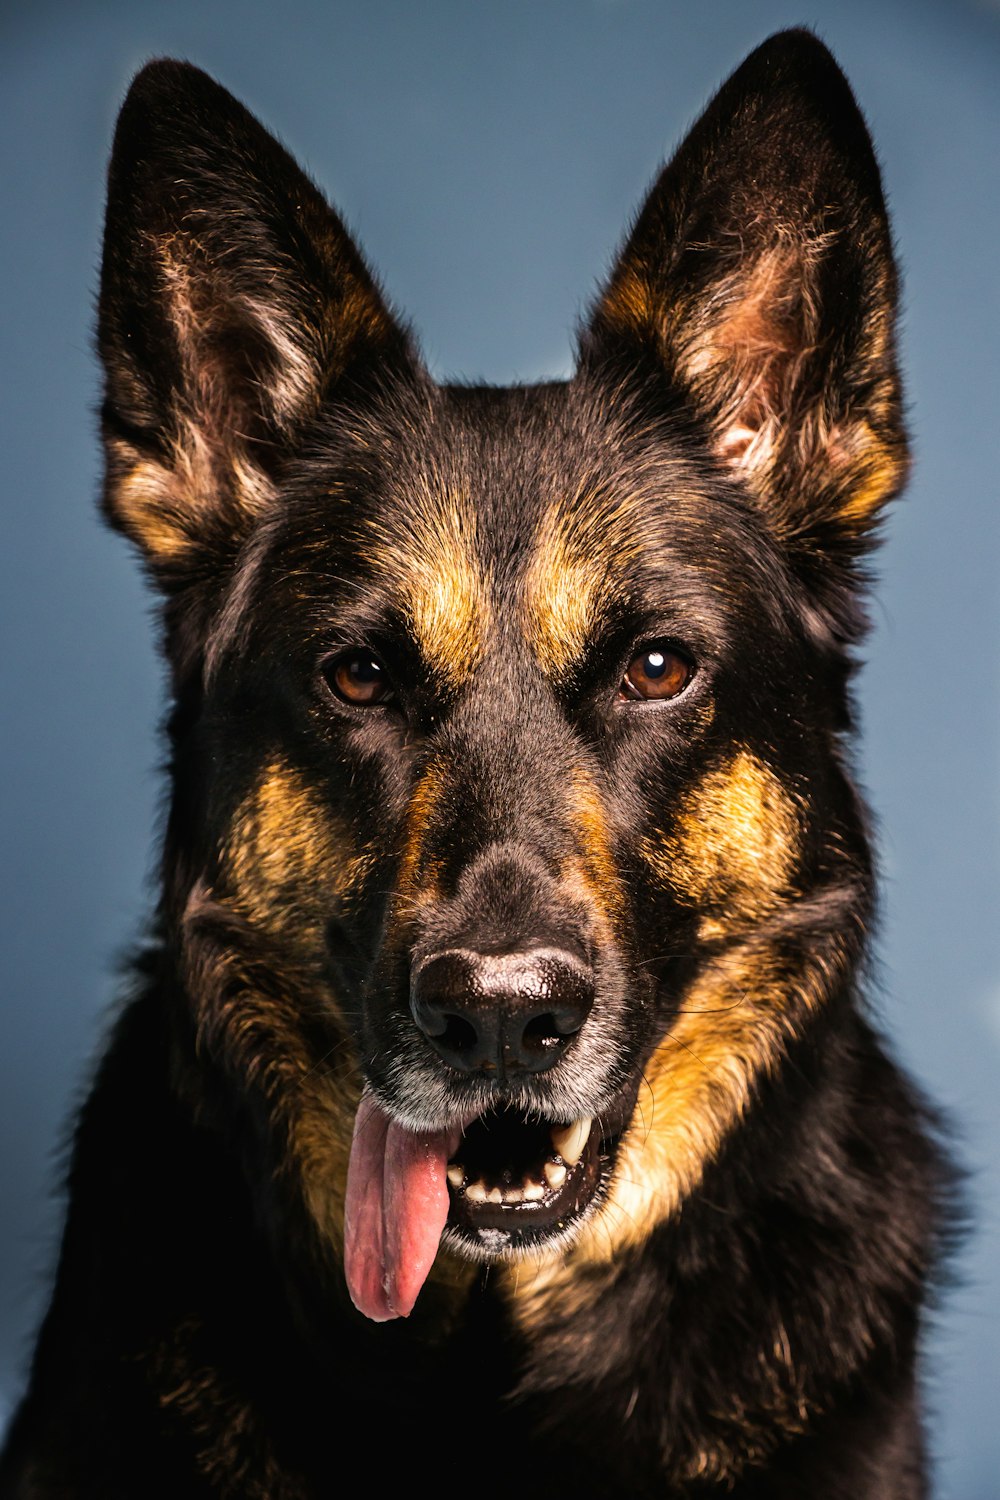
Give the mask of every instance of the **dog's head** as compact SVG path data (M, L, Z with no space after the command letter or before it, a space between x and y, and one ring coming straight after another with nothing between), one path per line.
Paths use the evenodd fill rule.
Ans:
M343 1247L354 1301L373 1318L409 1311L442 1242L467 1258L606 1256L646 1235L698 1182L760 1084L850 979L869 905L869 867L858 805L843 768L851 643L860 635L859 566L881 504L898 489L905 463L893 334L895 277L878 173L865 128L841 72L814 37L792 32L767 42L727 82L653 188L581 337L578 370L568 383L506 390L435 386L336 216L279 145L222 88L186 64L157 62L139 74L121 114L111 171L99 336L106 369L107 515L141 547L162 597L175 690L174 777L163 922L182 952L177 1031L182 1066L216 1082L193 1093L244 1119L248 1169L262 1190L299 1198L323 1242Z

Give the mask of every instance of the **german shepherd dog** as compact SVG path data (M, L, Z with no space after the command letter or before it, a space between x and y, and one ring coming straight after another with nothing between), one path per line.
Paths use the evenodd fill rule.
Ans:
M475 1496L911 1500L927 1492L917 1367L923 1308L938 1259L948 1177L927 1112L866 1019L862 994L874 888L865 810L851 779L852 681L870 539L907 469L894 332L896 276L876 160L861 116L839 67L813 35L793 30L763 44L724 85L654 185L582 332L570 381L505 389L434 384L337 216L277 142L221 87L189 64L159 60L138 74L120 116L111 165L100 311L107 517L138 546L160 596L171 680L171 794L157 922L77 1131L59 1277L5 1461L3 1495L25 1500L323 1499L344 1493L405 1494L454 1482Z

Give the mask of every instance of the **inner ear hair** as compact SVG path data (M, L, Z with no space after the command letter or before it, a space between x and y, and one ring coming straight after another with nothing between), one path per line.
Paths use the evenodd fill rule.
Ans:
M800 556L848 564L865 546L883 503L899 490L907 466L894 338L896 276L878 169L866 127L843 75L823 44L806 31L791 31L766 41L726 82L655 182L580 343L583 367L627 380L630 365L654 397L658 385L687 404L704 425L714 458L741 483L779 537L797 545Z
M279 309L245 290L237 292L213 272L208 259L187 235L175 234L156 245L168 317L174 331L183 372L183 386L192 414L201 423L208 439L265 442L276 431L289 431L314 409L319 397L321 376L315 351L309 352L285 325Z
M697 391L702 405L711 413L717 454L726 462L749 473L770 467L783 431L795 411L798 394L819 333L819 318L810 290L810 265L822 252L821 245L807 243L787 233L749 257L750 265L739 265L719 278L703 306L678 333L676 359L680 379Z
M110 167L99 317L99 343L107 380L102 422L108 463L104 505L106 516L140 546L156 580L171 592L219 576L271 502L275 477L326 403L364 400L364 391L393 376L418 380L421 368L406 331L393 317L359 251L330 205L273 136L219 84L189 64L161 59L136 75L119 118Z
M882 503L898 491L907 467L893 340L894 302L888 275L881 279L888 295L838 321L847 274L836 264L844 228L832 229L778 226L766 244L745 246L732 268L722 272L686 318L674 324L672 359L677 376L707 416L716 457L755 494L781 536L804 537L835 521L842 541L859 540L874 522Z

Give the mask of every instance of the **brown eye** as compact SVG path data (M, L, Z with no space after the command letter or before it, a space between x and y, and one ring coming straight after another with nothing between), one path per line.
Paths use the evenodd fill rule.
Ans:
M392 697L391 684L384 666L374 654L364 649L352 649L327 658L320 667L322 677L329 689L341 700L356 706L371 706L386 702Z
M656 645L636 655L631 661L620 686L619 697L630 700L666 700L679 696L693 676L693 667L687 659L666 645Z

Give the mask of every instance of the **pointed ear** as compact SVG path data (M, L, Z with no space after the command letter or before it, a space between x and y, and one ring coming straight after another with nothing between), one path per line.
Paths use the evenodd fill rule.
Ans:
M907 466L894 338L896 276L879 174L868 133L844 76L825 47L808 32L777 34L753 53L720 90L653 188L595 310L582 344L583 364L639 374L689 404L706 423L717 460L744 482L778 534L792 544L807 567L832 554L848 562L860 551L881 505L899 489Z
M105 508L110 520L141 546L157 579L168 588L210 570L214 561L231 553L271 501L274 474L324 401L391 373L417 369L406 335L390 315L363 261L336 215L287 153L235 99L200 70L184 63L159 60L135 78L119 118L111 161L99 314L99 346L107 374L103 421L107 461Z

